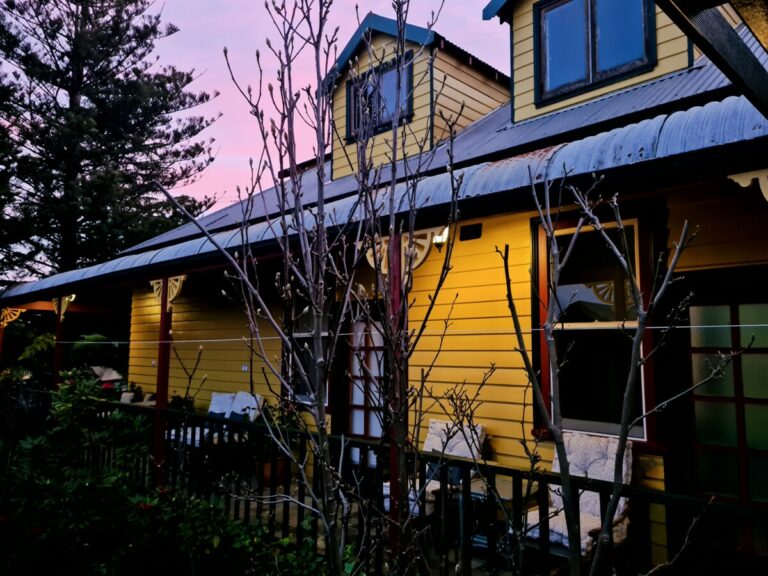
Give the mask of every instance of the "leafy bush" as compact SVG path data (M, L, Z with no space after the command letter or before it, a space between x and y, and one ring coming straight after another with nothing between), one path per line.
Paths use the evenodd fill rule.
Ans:
M98 399L100 383L77 372L64 375L64 382L53 398L47 432L23 439L11 447L4 443L7 465L0 472L0 574L7 575L49 573L66 567L68 572L80 574L105 574L119 576L138 573L171 575L180 574L253 574L292 576L323 573L323 566L309 541L299 548L289 540L271 540L262 526L234 521L217 504L165 488L147 488L149 454L150 420L109 409L109 405Z
M29 372L29 384L41 389L45 389L49 387L52 380L53 372L53 360L54 356L53 351L55 347L55 334L48 332L35 337L32 341L23 351L18 358L19 366L23 369Z

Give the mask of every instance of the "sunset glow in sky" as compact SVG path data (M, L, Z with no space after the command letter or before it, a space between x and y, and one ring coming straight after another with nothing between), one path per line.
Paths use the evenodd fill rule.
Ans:
M195 184L177 191L199 196L216 194L220 208L236 199L236 186L246 184L248 177L248 159L257 156L259 144L255 131L255 122L231 81L223 55L226 46L239 81L244 85L256 83L254 52L260 50L265 71L265 81L274 81L274 70L266 67L273 64L267 53L265 42L267 38L276 38L272 22L268 17L263 2L258 0L164 0L163 21L175 23L181 31L156 46L162 62L174 65L181 69L194 69L201 76L191 87L196 90L218 91L221 95L198 112L208 116L224 114L205 134L215 139L216 161ZM489 0L446 0L435 29L446 38L505 73L509 73L509 34L506 26L500 26L498 20L482 21L482 10ZM391 0L336 0L332 10L331 24L339 27L339 53L357 27L356 4L361 18L370 11L392 18ZM411 0L409 23L425 27L432 12L440 8L439 0ZM300 70L302 85L306 85L312 76L309 66ZM309 157L312 153L311 143L300 147L301 155Z

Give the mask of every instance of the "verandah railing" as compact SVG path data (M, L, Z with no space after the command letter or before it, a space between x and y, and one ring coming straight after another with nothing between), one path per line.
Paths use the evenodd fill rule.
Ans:
M164 461L158 462L149 456L136 464L136 475L148 483L157 481L219 502L231 515L246 522L261 521L273 538L291 537L300 543L310 536L321 553L324 545L317 518L302 503L311 505L308 490L317 490L318 475L310 476L307 483L297 481L295 468L275 449L265 425L174 411L160 411L133 405L103 403L104 411L121 410L146 419L148 431L157 419L163 426ZM469 574L481 562L485 570L503 570L520 561L520 545L537 548L534 562L548 561L550 551L548 519L551 512L547 488L562 483L557 474L512 469L489 462L478 463L421 452L415 464L421 487L431 480L440 487L430 492L420 490L409 498L413 526L433 570L445 576L456 573ZM384 490L389 450L387 445L343 438L331 438L334 461L344 463L341 478L354 496L348 524L352 543L365 552L367 574L379 574L383 569L390 531L387 511L390 504ZM630 500L629 538L623 548L621 561L632 566L632 572L650 567L650 505L663 506L668 519L675 516L680 526L688 526L699 514L722 531L724 526L768 526L768 510L624 485L621 493ZM613 485L609 482L574 478L576 490L599 493L603 514ZM311 460L307 439L295 431L290 442L294 457L299 461ZM539 536L535 541L525 538L528 511L539 509ZM109 467L110 453L93 454L93 462ZM152 443L153 434L147 433L147 442Z

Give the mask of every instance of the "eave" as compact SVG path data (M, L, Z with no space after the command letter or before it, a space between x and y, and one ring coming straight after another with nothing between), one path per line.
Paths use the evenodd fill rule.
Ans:
M661 115L583 138L494 161L483 162L453 171L463 181L460 200L464 217L470 214L473 206L492 203L497 213L532 208L530 192L531 178L534 184L566 177L573 181L591 178L593 173L606 174L613 183L635 182L640 171L647 186L649 174L675 174L689 178L720 177L724 180L730 173L766 168L762 152L768 144L768 121L742 96L730 96L724 100ZM194 238L173 245L124 256L88 268L61 273L32 283L12 287L0 296L0 306L7 306L73 292L80 286L93 285L171 275L223 260L207 238ZM445 217L444 210L449 200L449 176L445 171L425 178L419 185L421 224L434 225ZM273 223L263 221L248 226L245 232L245 241L259 257L274 255L276 251ZM362 217L356 197L350 196L326 204L327 226L332 227L354 222ZM217 242L232 252L242 247L240 229L214 233ZM396 185L396 206L408 194L403 183ZM652 186L659 188L671 185L669 179L657 178ZM425 223L431 217L435 222Z

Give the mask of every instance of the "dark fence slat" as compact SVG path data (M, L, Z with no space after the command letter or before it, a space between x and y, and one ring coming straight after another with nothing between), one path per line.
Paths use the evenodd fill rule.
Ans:
M232 515L244 521L262 521L270 537L295 536L298 545L309 535L319 550L321 537L317 515L279 495L292 494L305 504L310 490L290 474L278 477L279 462L264 424L239 422L179 412L144 409L127 405L106 405L104 411L121 410L144 415L150 427L157 417L163 425L166 459L160 463L148 458L136 463L135 476L152 483L156 466L162 465L166 484L203 497L217 497ZM499 541L520 544L527 510L539 506L539 539L536 544L545 555L553 550L550 540L548 487L558 488L562 479L556 474L513 469L492 463L482 463L421 452L408 468L418 477L413 526L427 535L429 562L442 575L453 576L460 566L462 575L471 573L472 560L481 552L489 569L498 569L506 558L498 558ZM346 487L359 486L349 523L354 532L349 540L365 552L367 574L379 574L385 566L389 533L382 488L388 478L389 444L331 437L334 456L344 462L342 474ZM633 556L639 565L647 568L649 548L649 506L656 503L667 507L668 514L698 515L704 510L713 520L731 522L768 522L768 510L717 501L709 504L697 496L665 493L636 486L622 486L621 495L629 499L632 518L629 529ZM574 494L584 491L599 493L602 517L605 513L612 483L582 478L571 479ZM292 443L294 454L300 461L311 460L307 436L298 434ZM94 465L112 466L116 454L112 450L83 455ZM470 472L476 468L488 482L483 491L472 491ZM440 488L432 498L424 489L429 478L439 480ZM318 495L322 479L315 462L311 484ZM450 485L454 470L460 474L460 485ZM265 466L268 462L272 470L271 479L265 481ZM440 514L427 517L426 511L434 506ZM532 481L539 486L533 495L528 491ZM349 455L354 448L358 456L354 461ZM496 489L504 481L504 495ZM410 506L405 492L403 506Z

